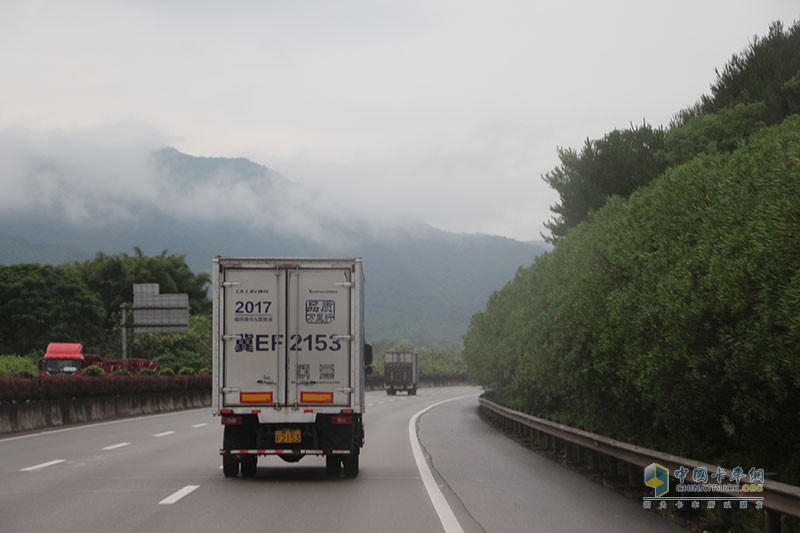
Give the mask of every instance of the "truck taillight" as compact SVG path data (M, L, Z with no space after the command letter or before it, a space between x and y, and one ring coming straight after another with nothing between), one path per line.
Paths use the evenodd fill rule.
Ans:
M332 425L353 425L353 420L352 416L348 415L334 415L332 418Z
M235 416L231 415L222 416L221 421L223 425L242 425L242 420L243 422L242 416L238 415Z

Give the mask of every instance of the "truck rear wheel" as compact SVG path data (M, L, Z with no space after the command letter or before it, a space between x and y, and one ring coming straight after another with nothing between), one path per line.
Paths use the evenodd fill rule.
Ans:
M223 468L223 472L226 478L231 477L236 477L239 473L239 461L227 452L222 456ZM234 431L230 426L225 426L223 436L223 448L226 452L232 449L236 446L235 442Z

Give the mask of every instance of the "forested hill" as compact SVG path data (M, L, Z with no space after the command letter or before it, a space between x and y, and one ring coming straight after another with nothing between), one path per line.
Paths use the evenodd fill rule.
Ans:
M367 279L366 304L368 309L367 332L371 339L388 338L422 343L460 345L471 315L484 306L490 294L509 281L519 267L529 265L545 248L544 244L525 243L497 236L453 234L413 221L392 225L380 220L359 219L270 169L245 159L194 157L168 147L153 153L128 191L92 185L81 188L82 179L57 161L50 161L45 173L38 164L19 177L19 182L58 192L45 198L50 201L34 209L4 210L0 215L0 264L35 263L56 264L92 259L99 251L107 255L131 254L135 246L147 255L158 255L164 250L184 256L189 267L196 273L210 272L212 256L222 255L288 257L307 256L363 256Z
M738 465L778 472L781 480L800 484L800 454L793 453L800 439L797 417L800 400L800 120L800 105L800 25L786 30L776 23L767 36L756 40L719 72L711 94L679 113L669 128L635 127L588 142L582 151L562 150L562 165L545 177L562 196L551 225L554 250L523 270L472 319L463 351L471 372L482 384L496 389L506 402L531 413L631 442L712 463L723 458Z

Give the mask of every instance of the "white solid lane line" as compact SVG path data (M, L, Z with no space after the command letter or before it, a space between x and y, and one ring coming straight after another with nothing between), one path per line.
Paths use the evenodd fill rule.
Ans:
M159 505L170 505L175 503L183 498L198 488L199 488L199 485L188 485L164 499L159 502Z
M445 533L463 533L463 530L438 485L428 465L421 448L417 433L416 423L419 417L428 411L443 404L473 396L467 395L438 402L414 414L409 422L408 431L413 454L420 475L429 497L439 517Z
M29 472L38 470L61 463L66 462L66 460L55 460L43 463L29 467L23 468L19 471Z
M127 446L131 444L130 442L123 442L116 444L112 445L102 448L103 451L108 451L120 448Z
M171 435L175 433L175 431L167 431L165 432L152 435L155 437L161 437Z

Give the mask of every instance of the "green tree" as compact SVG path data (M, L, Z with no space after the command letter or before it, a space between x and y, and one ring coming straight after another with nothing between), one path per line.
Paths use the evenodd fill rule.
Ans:
M185 367L191 368L196 372L204 368L211 368L212 362L212 334L211 313L206 314L191 315L189 321L189 331L182 333L157 333L135 334L131 340L132 347L134 352L147 358L157 360L161 368L170 368L176 372Z
M541 177L559 194L560 202L550 208L555 215L544 225L552 233L544 238L551 243L560 242L570 229L586 219L590 211L602 207L608 197L615 195L628 196L639 187L649 183L667 167L660 153L663 149L665 133L663 129L644 125L625 130L616 130L597 140L587 140L579 153L573 149L558 149L561 165Z
M768 34L762 38L756 37L740 54L734 54L721 72L717 71L717 79L711 87L711 95L704 95L694 106L682 111L675 117L674 122L679 125L696 116L716 112L743 104L763 103L765 107L761 118L767 125L777 124L800 108L800 94L797 89L797 80L800 73L800 22L796 22L787 31L779 20L770 25Z
M105 331L109 336L120 321L120 304L133 301L133 285L137 283L158 283L161 294L176 293L188 293L191 314L203 314L210 313L211 305L207 292L211 276L207 273L195 274L189 268L183 255L169 255L167 249L153 257L146 256L140 248L134 247L134 255L122 254L111 256L99 252L94 259L72 265L80 272L89 288L98 294L104 304L107 318L104 325Z
M742 53L734 54L712 84L711 95L703 95L695 105L676 113L668 130L654 129L646 125L621 131L616 130L597 140L587 140L580 152L571 148L558 148L561 165L541 177L559 194L560 201L550 208L554 215L544 226L551 232L544 238L551 243L560 242L572 228L588 218L588 213L603 206L609 197L616 195L626 197L639 187L648 183L669 167L686 162L697 154L732 151L738 143L766 125L778 124L790 114L800 112L800 22L796 23L787 31L780 22L774 22L764 38L756 37Z
M740 143L765 126L763 119L767 106L762 102L751 104L741 104L712 113L703 114L689 119L679 127L673 127L667 132L664 145L664 157L669 165L673 166L687 162L700 153L711 154L733 151Z
M88 287L75 270L67 266L48 266L32 264L21 264L6 266L0 265L0 353L26 354L34 351L42 352L49 342L80 342L88 346L100 341L103 335L102 325L105 318L104 308L98 296Z

